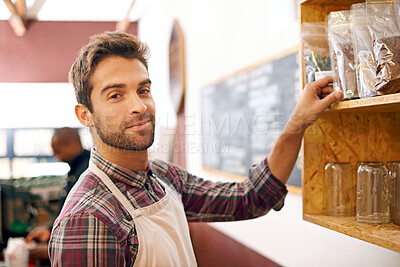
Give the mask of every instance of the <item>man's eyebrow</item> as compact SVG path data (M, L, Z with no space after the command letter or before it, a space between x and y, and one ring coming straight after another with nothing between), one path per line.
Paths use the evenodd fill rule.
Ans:
M109 85L108 85L101 89L101 93L100 91L101 94L105 93L108 89L115 88L123 88L127 86L124 84L111 84Z
M146 84L151 84L151 80L150 79L146 79L142 81L139 83L139 86L142 86Z
M126 85L122 83L117 83L113 84L110 84L101 89L100 93L102 94L106 92L108 90L112 88L122 88L126 87ZM146 79L142 81L139 84L139 86L142 86L146 84L151 84L151 80L150 79Z

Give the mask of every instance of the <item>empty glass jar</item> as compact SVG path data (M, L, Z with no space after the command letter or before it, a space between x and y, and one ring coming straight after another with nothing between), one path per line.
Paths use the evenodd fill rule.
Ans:
M391 221L395 224L400 225L400 171L400 162L398 161L388 161L387 164L390 176L390 213Z
M389 185L388 178L389 174L387 166L381 162L361 162L357 170L357 222L362 223L377 224L390 223L389 198Z
M342 216L349 216L354 215L355 208L354 201L353 173L351 164L347 162L333 162L325 164L324 179L324 190L323 194L324 204L324 210L325 214L329 215Z

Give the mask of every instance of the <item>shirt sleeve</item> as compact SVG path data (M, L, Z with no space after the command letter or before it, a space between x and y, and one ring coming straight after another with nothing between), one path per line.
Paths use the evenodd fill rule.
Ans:
M248 178L239 183L232 183L214 182L208 181L187 173L187 178L183 184L183 191L182 198L186 212L189 221L198 221L207 222L241 220L254 218L264 215L272 209L279 211L284 205L284 199L287 194L287 187L275 177L270 171L267 158L257 165L253 165L250 169Z
M124 266L125 261L121 247L114 234L106 225L93 215L86 213L82 214L76 214L65 217L61 220L53 230L49 243L49 253L51 266Z

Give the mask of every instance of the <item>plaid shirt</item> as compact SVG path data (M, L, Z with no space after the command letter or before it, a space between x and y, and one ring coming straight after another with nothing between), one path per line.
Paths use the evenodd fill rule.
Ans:
M216 183L204 180L189 173L178 166L158 160L149 160L149 165L147 171L133 171L115 164L107 160L93 149L91 159L93 163L110 177L122 193L135 208L140 208L153 204L162 198L165 193L155 179L154 175L160 178L181 195L187 218L189 222L207 222L240 220L252 218L264 215L272 208L277 211L282 208L287 191L285 186L271 174L266 159L250 169L248 178L240 183ZM53 266L63 265L86 266L132 266L135 261L139 245L136 230L129 214L105 185L95 174L87 169L82 175L72 191L60 214L54 223L49 246L50 259Z

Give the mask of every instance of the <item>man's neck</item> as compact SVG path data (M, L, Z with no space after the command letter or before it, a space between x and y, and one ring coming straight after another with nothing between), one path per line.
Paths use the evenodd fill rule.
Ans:
M145 171L148 167L148 150L138 151L133 151L112 147L103 143L100 144L96 144L96 151L102 156L108 160L120 166L127 168L131 170L140 171Z

